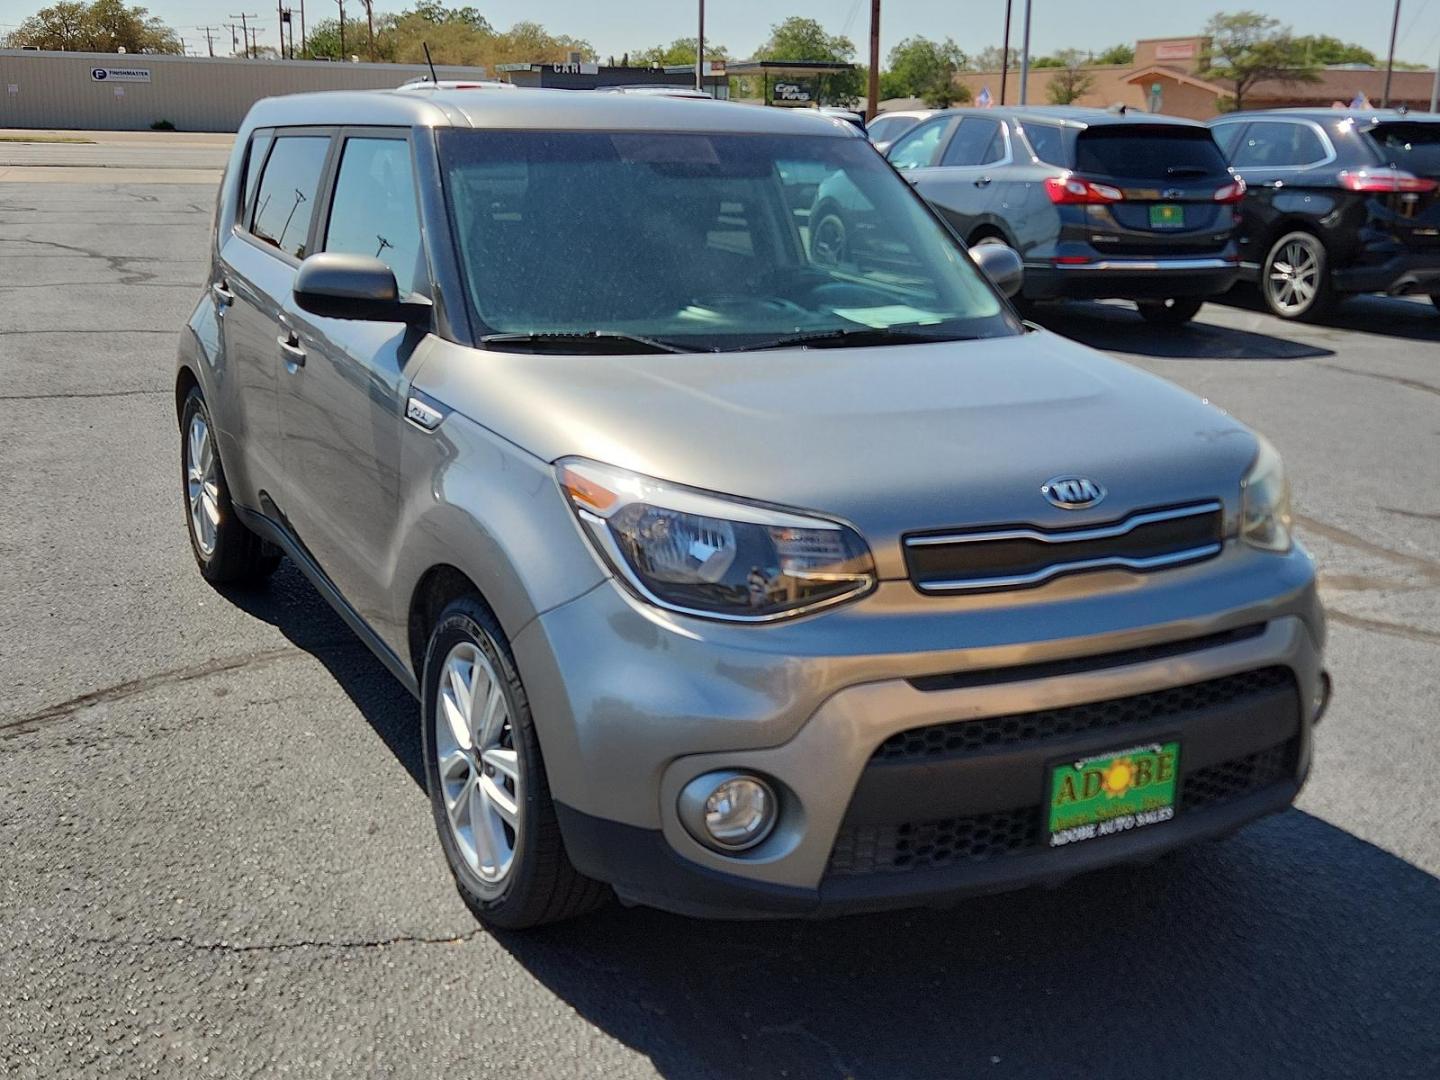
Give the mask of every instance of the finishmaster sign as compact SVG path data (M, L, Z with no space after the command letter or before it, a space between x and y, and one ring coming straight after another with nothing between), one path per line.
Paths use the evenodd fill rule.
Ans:
M149 69L96 67L91 69L91 80L99 82L140 82L147 83L151 82L151 73Z

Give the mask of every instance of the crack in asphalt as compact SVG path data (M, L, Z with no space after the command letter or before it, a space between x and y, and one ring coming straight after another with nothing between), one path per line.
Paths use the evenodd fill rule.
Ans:
M1361 629L1423 643L1440 645L1440 632L1430 630L1405 624L1388 622L1355 615L1330 607L1325 614L1329 620L1354 628Z
M127 390L89 392L85 391L26 394L0 394L0 401L54 400L63 399L106 398L134 396L161 395L170 395L173 391L165 389L133 389Z
M85 708L125 699L162 686L179 684L246 667L266 665L280 660L310 655L313 650L290 647L256 651L235 656L218 658L130 680L82 694L21 717L0 721L0 739L7 739L30 733L40 726L65 719Z
M53 241L21 237L5 237L6 242L29 244L53 249L104 262L110 270L121 276L117 284L125 285L140 284L154 280L157 275L152 272L138 270L123 265L127 263L139 261L137 256L109 255L90 249Z
M80 938L88 944L102 946L126 946L144 949L166 946L179 946L193 951L237 954L296 951L309 949L352 950L380 949L400 945L445 945L462 944L488 933L482 925L467 932L443 937L434 937L419 935L397 935L389 938L349 940L309 940L247 944L223 941L207 942L176 935L144 939L114 938Z
M1413 511L1399 508L1378 507L1383 512L1418 520L1435 521L1440 521L1440 511L1432 512Z
M1395 551L1343 529L1301 514L1294 514L1294 521L1304 529L1313 532L1334 542L1387 560L1409 566L1417 570L1431 582L1440 582L1440 563L1428 557Z
M838 1047L826 1039L809 1030L801 1019L778 1025L766 1025L759 1028L758 1033L768 1035L792 1035L808 1039L825 1050L831 1059L831 1063L838 1075L849 1080L853 1080L856 1072L845 1059Z
M1344 373L1388 382L1409 388L1419 390L1440 396L1440 387L1418 380L1378 372L1358 370L1341 365L1330 363L1321 363L1317 362L1317 366Z

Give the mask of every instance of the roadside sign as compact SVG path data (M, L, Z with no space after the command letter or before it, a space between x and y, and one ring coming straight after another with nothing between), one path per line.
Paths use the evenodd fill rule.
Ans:
M140 82L147 83L151 82L151 73L149 69L133 68L122 68L96 67L91 69L90 75L92 80L98 82Z

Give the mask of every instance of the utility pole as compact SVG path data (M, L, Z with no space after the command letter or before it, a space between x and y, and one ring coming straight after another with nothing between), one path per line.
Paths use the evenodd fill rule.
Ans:
M1432 92L1430 102L1429 112L1433 114L1437 111L1437 105L1440 105L1440 63L1437 63L1435 78L1432 87Z
M336 0L339 11L339 60L344 63L346 59L345 38L345 19L344 0Z
M1382 104L1382 108L1389 108L1391 91L1397 33L1401 9L1401 0L1395 0L1394 10L1387 59L1386 74Z
M285 59L285 46L284 33L286 18L285 11L283 5L283 0L277 0L277 12L279 43L279 55L281 59Z
M241 34L245 46L247 58L252 57L248 28L248 19L254 18L258 18L258 15L253 13L243 13L239 14L230 14L229 17L233 19L239 19L241 24Z
M1013 0L1006 0L1002 49L1002 65L1001 72L1002 76L999 97L999 104L1003 107L1006 103L1006 85L1008 81L1010 32L1011 28L1012 4Z
M1025 0L1022 42L1021 65L1021 82L1019 98L1019 104L1024 105L1028 103L1028 81L1030 54L1031 12L1032 5L1031 0Z
M211 58L214 58L214 53L212 32L218 32L222 27L200 26L195 28L204 33L206 38L208 53Z
M373 0L363 0L366 11L367 25L367 57L373 63L375 59L374 42L373 11Z
M703 77L705 42L705 5L704 0L698 0L698 24L695 74L697 90L704 90Z
M255 59L258 55L258 37L266 28L257 24L257 25L250 27L250 57Z
M302 54L308 54L308 47L306 38L305 15L305 7L304 0L300 0L301 49Z
M879 91L881 0L871 0L871 12L866 120L873 120L878 111Z
M222 24L222 26L230 31L232 39L232 56L237 55L239 51L237 40L236 33L240 28L237 24Z

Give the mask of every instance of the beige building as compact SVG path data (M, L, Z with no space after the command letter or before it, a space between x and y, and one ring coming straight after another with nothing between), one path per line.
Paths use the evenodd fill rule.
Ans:
M1092 80L1089 89L1073 104L1100 107L1122 104L1133 109L1200 119L1216 116L1233 95L1233 87L1208 79L1201 65L1207 39L1202 36L1136 41L1134 64L1120 66L1092 65L1082 69ZM1385 77L1384 69L1345 67L1323 69L1314 83L1271 80L1252 87L1244 101L1245 108L1347 105L1358 96L1377 106L1382 101ZM1428 108L1435 73L1431 71L1394 71L1390 103L1423 110ZM1002 103L1001 72L960 73L955 80L970 89L974 101L987 89L994 104ZM1031 104L1049 104L1051 80L1056 77L1056 68L1030 69L1027 100ZM1004 103L1019 104L1021 75L1015 68L1004 80Z
M100 130L139 130L167 120L181 130L235 132L252 103L264 97L309 91L388 88L430 71L423 65L203 58L164 55L64 52L0 49L0 127ZM483 68L436 66L441 79L474 79L484 77Z

